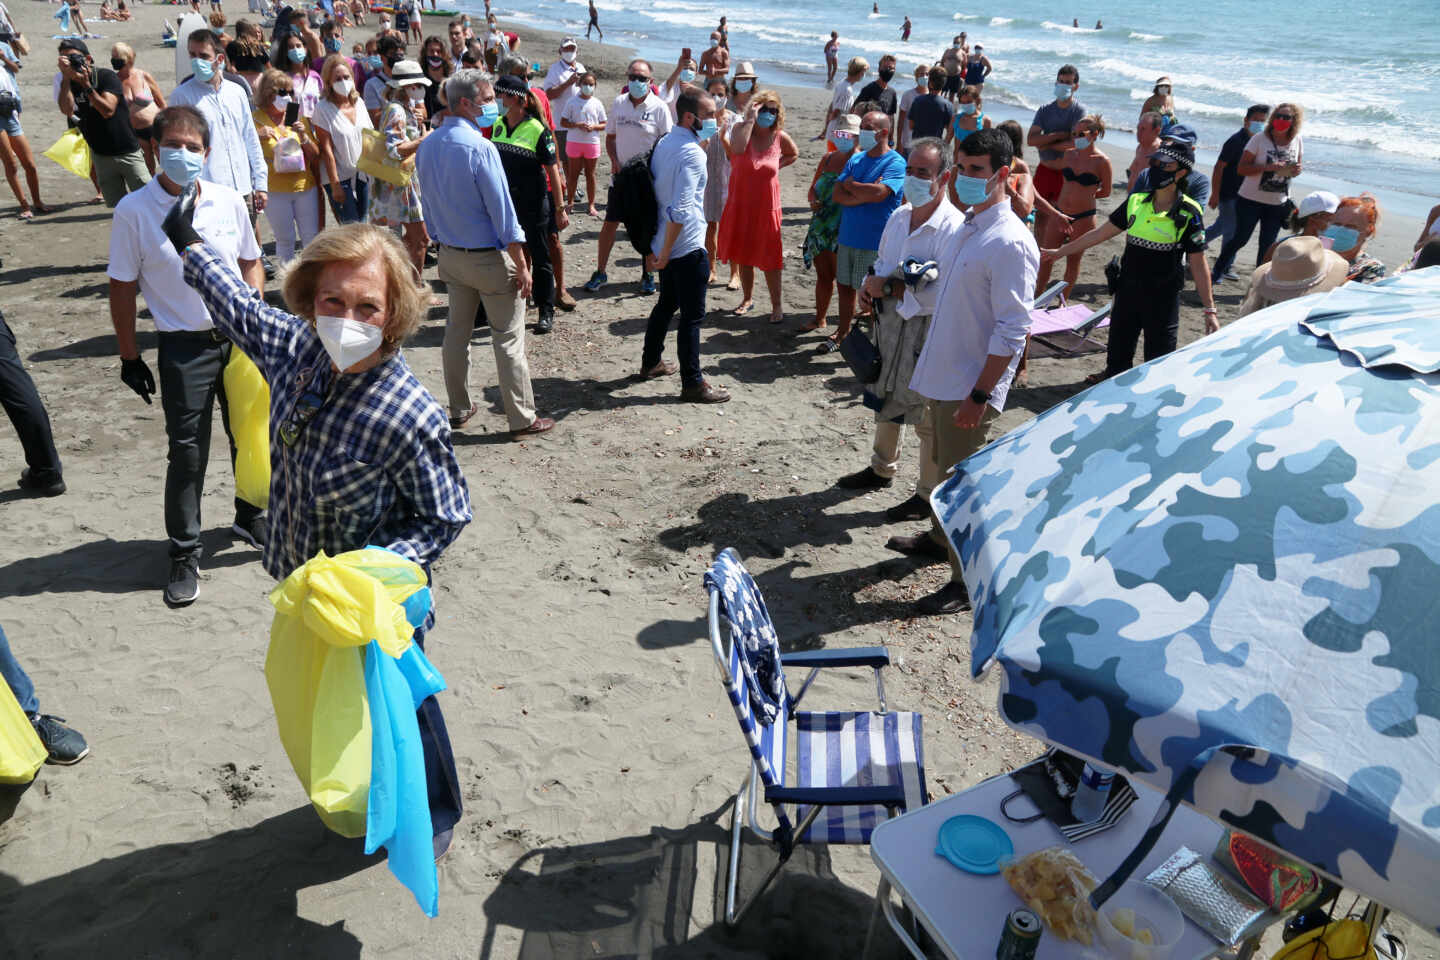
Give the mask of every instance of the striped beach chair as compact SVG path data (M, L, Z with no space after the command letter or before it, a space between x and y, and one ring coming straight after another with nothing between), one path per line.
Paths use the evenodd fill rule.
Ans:
M709 635L721 678L750 752L750 769L736 794L726 883L725 924L732 929L778 873L798 843L868 843L873 829L884 819L926 803L921 713L887 711L881 670L890 663L885 647L808 651L783 654L759 589L732 548L724 549L706 574ZM879 707L876 711L807 712L795 710L822 667L868 667L874 669ZM741 848L746 827L772 845L779 856L757 889L737 908ZM786 667L810 669L797 694L791 696L783 673ZM761 801L772 808L776 825L770 831L760 826L756 813ZM787 762L793 741L794 781L787 780ZM729 645L721 638L722 619L729 627Z

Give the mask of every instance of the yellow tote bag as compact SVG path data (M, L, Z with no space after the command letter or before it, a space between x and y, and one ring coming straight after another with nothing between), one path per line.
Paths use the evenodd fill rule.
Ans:
M48 149L44 152L44 156L51 159L67 170L84 179L89 179L92 164L90 148L78 128L70 128Z
M268 425L269 417L270 391L260 371L243 351L234 347L223 375L231 430L236 442L237 452L234 471L236 495L241 499L261 509L267 508L271 473Z
M281 739L293 768L325 825L345 837L365 837L371 766L372 729L364 673L365 648L373 638L388 653L396 657L408 647L412 631L400 601L426 583L420 567L384 550L360 550L329 557L323 551L291 574L269 597L276 610L265 669Z
M356 165L359 170L374 178L396 186L404 187L410 185L414 172L414 156L400 162L390 157L387 151L384 132L366 128L362 130L362 153Z
M33 727L7 684L0 682L0 784L23 784L31 782L48 755Z

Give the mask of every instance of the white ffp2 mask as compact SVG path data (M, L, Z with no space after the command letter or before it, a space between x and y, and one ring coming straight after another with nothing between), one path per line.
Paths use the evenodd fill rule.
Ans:
M338 370L342 372L373 354L380 346L383 335L382 328L346 317L317 316L316 321L316 330L322 344Z

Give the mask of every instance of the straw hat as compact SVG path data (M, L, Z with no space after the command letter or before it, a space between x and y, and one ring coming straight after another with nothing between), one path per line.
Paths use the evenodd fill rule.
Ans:
M852 137L857 137L860 130L860 118L854 114L846 113L836 119L831 132L838 133L847 134Z
M754 70L753 65L750 61L741 61L737 66L733 75L733 79L756 79L757 75Z
M1252 276L1250 289L1240 311L1242 315L1271 304L1315 293L1332 290L1345 282L1349 267L1344 258L1325 248L1318 237L1291 237L1277 246L1271 261L1258 267Z
M424 74L418 62L411 60L399 60L391 69L391 76L387 81L387 85L391 87L398 87L410 85L417 85L430 86L431 82Z

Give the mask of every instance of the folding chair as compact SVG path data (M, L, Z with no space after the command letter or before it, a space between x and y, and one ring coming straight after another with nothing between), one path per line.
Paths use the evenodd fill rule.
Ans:
M750 769L736 794L731 834L724 920L733 929L790 857L797 843L868 843L872 831L883 819L926 803L921 713L887 711L881 670L890 663L887 649L878 647L780 653L778 640L759 589L733 549L725 548L707 573L709 636L720 674L751 755ZM879 711L800 712L795 709L822 667L868 667L874 669ZM773 846L779 856L756 891L737 909L742 830L748 828ZM791 696L782 673L785 667L810 668L797 694ZM777 825L773 831L761 828L755 815L763 787L763 801L772 807ZM787 782L788 738L793 723L796 759L794 784ZM728 651L721 637L721 619L730 625Z

